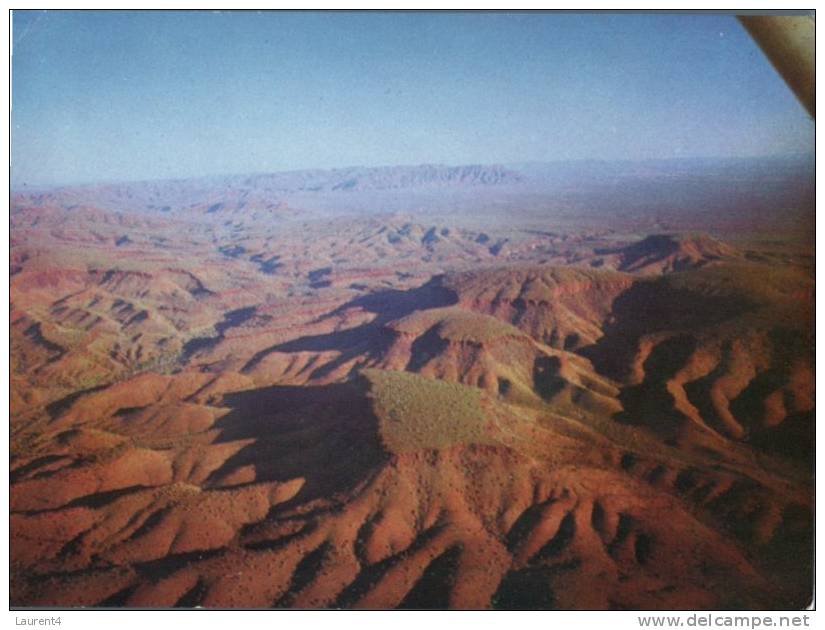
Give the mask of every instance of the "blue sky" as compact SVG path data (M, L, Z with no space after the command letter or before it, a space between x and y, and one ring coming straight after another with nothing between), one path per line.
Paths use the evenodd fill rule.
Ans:
M375 13L15 11L13 24L12 181L14 186L145 179L365 165L436 163L458 164L595 159L758 156L813 152L814 124L733 16L640 14Z

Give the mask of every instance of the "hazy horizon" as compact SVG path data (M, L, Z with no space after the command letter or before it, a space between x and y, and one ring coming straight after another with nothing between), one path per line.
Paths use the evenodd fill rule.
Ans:
M813 122L732 15L661 14L212 12L14 11L12 185L15 189L323 169L425 164L503 164L543 162L751 158L813 153Z
M215 180L297 173L350 171L360 169L369 171L387 169L413 169L421 167L457 168L466 167L500 167L517 172L521 169L529 167L568 167L577 165L602 164L630 166L701 163L757 163L767 161L794 162L799 161L815 161L815 152L808 153L790 153L760 156L686 156L666 158L613 159L585 158L562 160L529 160L510 162L501 162L450 164L434 162L383 164L348 164L341 166L322 168L315 167L280 170L269 170L209 173L198 175L179 177L159 177L139 179L107 179L89 180L66 183L45 184L11 183L11 193L31 193L40 190L46 191L67 188L82 188L100 186L133 185L181 181Z

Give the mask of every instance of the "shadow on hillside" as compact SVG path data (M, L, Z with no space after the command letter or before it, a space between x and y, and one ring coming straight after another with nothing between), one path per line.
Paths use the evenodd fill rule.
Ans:
M645 377L642 383L622 388L619 398L624 409L613 417L624 424L645 426L666 441L675 439L688 418L676 408L676 401L666 386L669 380L683 367L696 347L696 340L688 335L677 335L662 342L655 347L643 365Z
M457 297L454 292L442 286L440 277L436 277L420 287L408 290L387 290L361 296L341 306L323 319L333 317L352 309L358 309L375 314L374 320L354 328L318 335L306 336L267 348L255 354L242 368L242 372L249 372L267 356L275 351L287 353L336 351L341 353L337 359L313 372L312 378L320 378L332 372L338 367L359 356L372 357L380 356L392 340L392 334L384 328L387 323L416 311L453 305L457 303Z
M380 466L386 456L378 438L377 421L361 383L346 383L313 387L274 386L227 395L223 403L232 410L214 425L221 432L217 443L241 440L252 440L209 476L207 484L220 487L228 476L244 467L253 466L256 482L304 479L304 486L289 504L300 503L321 497L330 497L351 489Z
M455 292L441 285L442 277L436 276L422 286L407 290L386 290L361 296L343 305L331 313L331 317L351 309L358 308L377 315L373 323L382 325L392 320L406 316L415 311L454 305L458 300Z
M671 285L667 277L636 282L613 301L609 320L603 325L603 336L595 343L576 352L590 360L597 372L620 381L629 376L628 369L632 364L642 336L660 332L673 331L691 332L745 314L753 308L752 304L725 295L706 295Z

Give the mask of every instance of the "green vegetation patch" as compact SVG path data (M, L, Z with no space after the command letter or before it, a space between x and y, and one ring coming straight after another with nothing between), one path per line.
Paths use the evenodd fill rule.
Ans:
M813 293L813 279L804 271L792 268L756 263L738 262L709 267L694 271L667 275L661 279L674 288L690 291L705 295L728 297L732 299L761 303L781 304L788 300L798 300L803 296Z
M392 328L400 332L419 335L436 326L439 337L448 340L458 342L485 343L504 337L525 337L524 333L510 324L492 317L457 307L447 307L417 311L391 324Z
M486 295L491 300L514 300L519 298L532 303L551 303L558 300L560 292L564 292L566 288L578 287L582 285L592 285L595 289L629 281L631 276L619 272L602 269L589 269L572 267L536 266L514 268L486 269L482 271L473 271L450 274L444 281L445 286L452 289L461 296L471 296Z
M390 452L397 453L411 452L426 449L442 449L457 444L488 442L484 431L487 421L482 402L483 392L476 388L422 377L413 373L367 369L363 373L370 385L370 396L374 403L384 445Z

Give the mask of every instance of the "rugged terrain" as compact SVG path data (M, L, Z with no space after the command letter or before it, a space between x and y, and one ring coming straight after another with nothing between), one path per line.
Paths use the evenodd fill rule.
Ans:
M765 195L794 201L783 223L763 207L715 196L711 205L735 209L710 215L700 201L640 207L628 191L651 187L656 173L612 173L611 204L628 199L626 212L575 211L604 197L569 196L569 184L540 187L529 168L428 166L261 175L222 180L106 185L16 194L11 208L11 598L17 606L468 608L768 608L805 606L812 590L814 417L812 209L798 179L777 177ZM744 175L716 169L707 186L734 190ZM669 175L658 184L665 190L683 180Z

